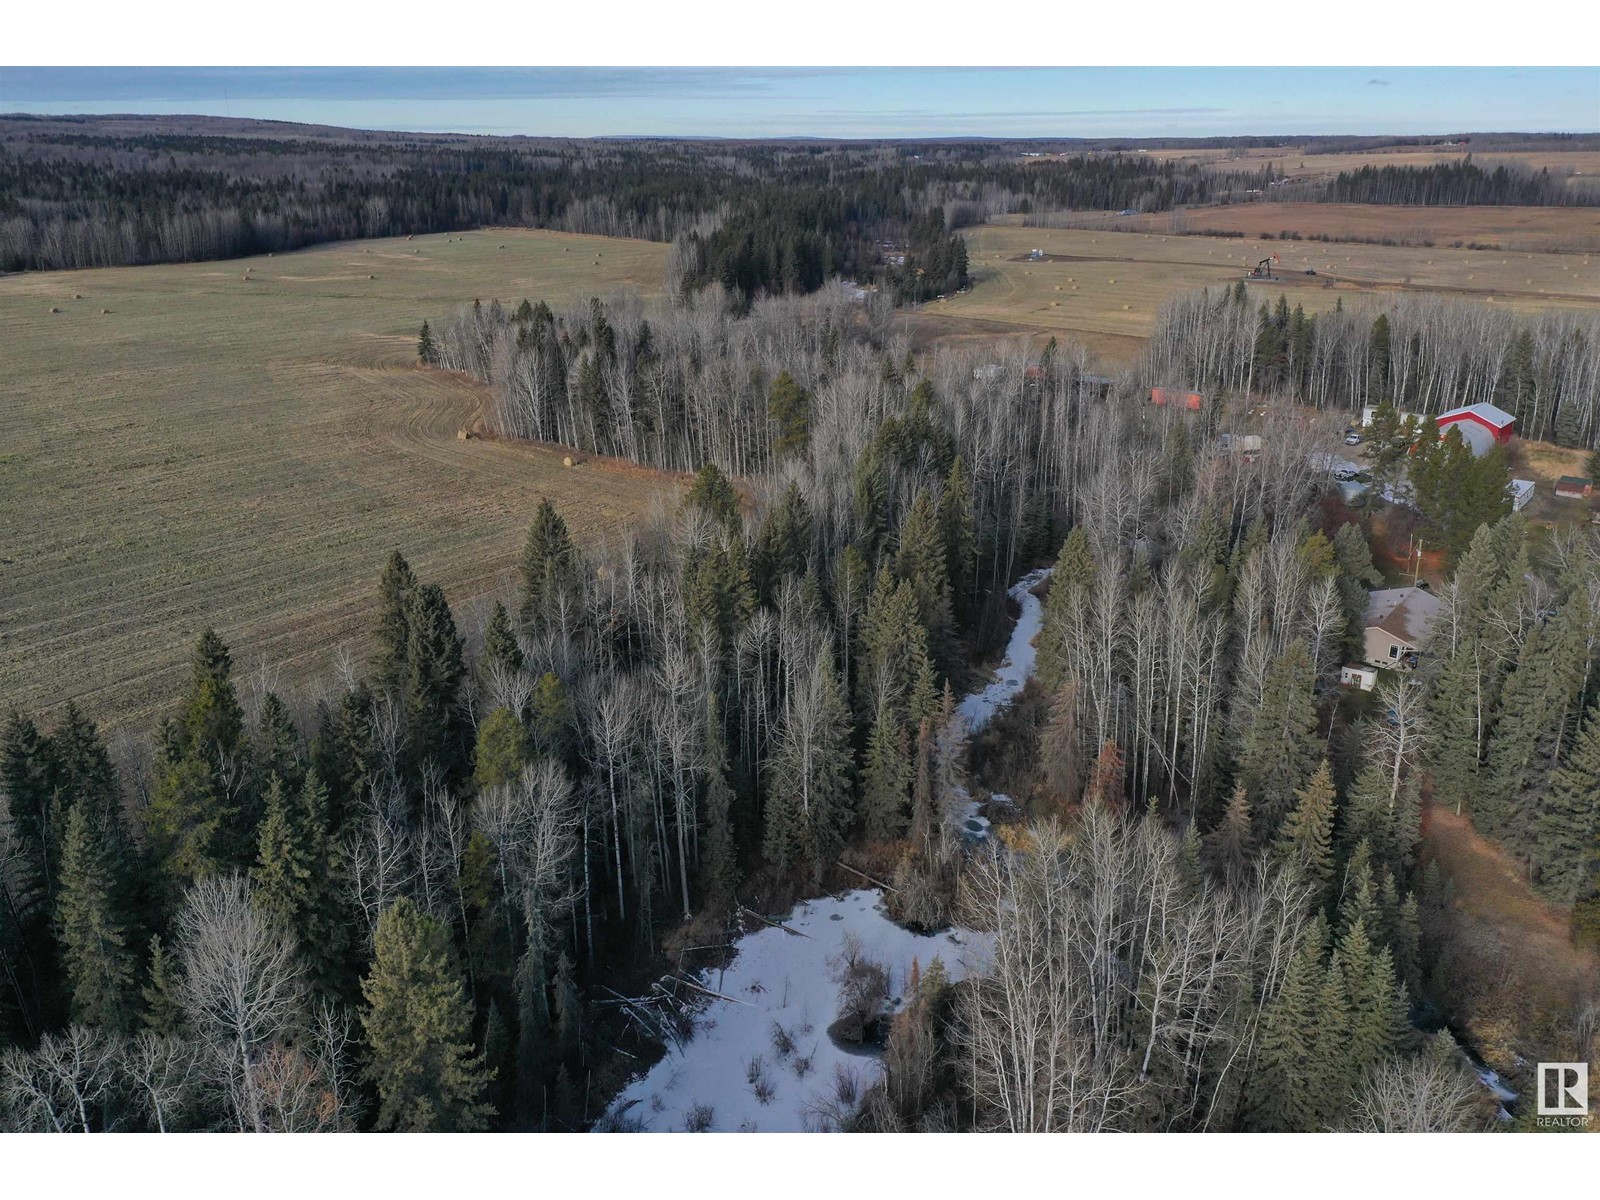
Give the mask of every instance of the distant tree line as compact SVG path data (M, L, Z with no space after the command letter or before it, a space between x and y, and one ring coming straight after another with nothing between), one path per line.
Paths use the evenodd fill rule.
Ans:
M15 116L0 123L0 270L53 269L212 259L291 250L327 241L512 225L668 241L685 237L680 273L691 287L715 281L740 294L805 291L838 274L864 280L882 267L877 243L906 241L909 223L938 207L950 229L1001 213L1046 209L1138 207L1153 211L1205 200L1230 182L1198 168L1135 155L1087 154L1027 163L1006 143L724 143L681 141L579 141L350 134L348 138L97 132L92 118L71 124Z
M1455 162L1421 166L1364 166L1352 171L1342 171L1313 198L1335 203L1398 205L1534 205L1551 206L1600 204L1600 193L1570 188L1564 175L1501 164L1488 171L1473 161L1470 155Z

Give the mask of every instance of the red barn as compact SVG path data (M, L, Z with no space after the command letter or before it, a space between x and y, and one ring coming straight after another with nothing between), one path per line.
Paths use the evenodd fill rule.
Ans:
M1440 415L1435 421L1442 437L1451 427L1456 428L1463 440L1476 456L1483 456L1496 444L1503 445L1509 443L1513 435L1515 417L1494 405L1486 403L1478 403L1468 406L1454 409Z
M1152 387L1151 392L1151 403L1159 407L1165 407L1172 403L1193 411L1201 410L1204 398L1198 393L1159 387Z

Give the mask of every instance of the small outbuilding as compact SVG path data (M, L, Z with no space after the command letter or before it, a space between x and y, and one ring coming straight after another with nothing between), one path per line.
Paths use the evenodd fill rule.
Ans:
M1377 672L1375 668L1354 664L1341 666L1340 675L1340 685L1347 687L1355 687L1363 691L1371 691L1375 686L1377 678Z
M1417 656L1426 642L1441 609L1441 602L1427 590L1415 586L1371 591L1364 620L1365 661L1368 665L1410 670L1417 665Z
M1571 476L1562 476L1557 482L1554 489L1554 493L1558 498L1577 499L1588 499L1593 493L1593 482L1590 478Z
M1531 501L1535 493L1535 485L1534 481L1522 479L1512 479L1507 486L1507 490L1511 497L1514 512L1521 512Z

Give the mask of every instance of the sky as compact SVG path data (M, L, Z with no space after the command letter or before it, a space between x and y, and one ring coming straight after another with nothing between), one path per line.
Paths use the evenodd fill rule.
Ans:
M0 67L0 112L194 114L274 119L368 129L558 136L887 137L1134 137L1308 134L1437 134L1457 132L1600 132L1600 67L1450 67L718 68L118 67Z

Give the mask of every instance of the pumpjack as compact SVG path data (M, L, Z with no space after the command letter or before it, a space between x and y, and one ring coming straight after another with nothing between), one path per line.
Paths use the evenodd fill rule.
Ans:
M1262 259L1249 273L1248 278L1274 279L1272 272L1272 265L1280 261L1278 253L1274 253L1267 258Z

